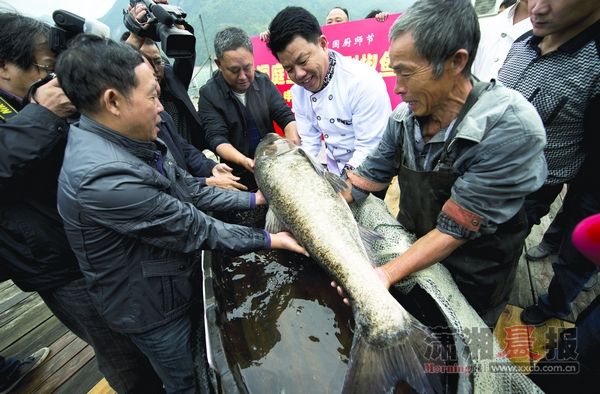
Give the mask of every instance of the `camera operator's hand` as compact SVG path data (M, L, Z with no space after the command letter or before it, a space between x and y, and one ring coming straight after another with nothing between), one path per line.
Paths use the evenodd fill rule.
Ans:
M35 92L32 98L32 101L46 108L61 118L66 118L76 113L77 111L74 105L69 100L60 86L57 77L47 83L39 87Z

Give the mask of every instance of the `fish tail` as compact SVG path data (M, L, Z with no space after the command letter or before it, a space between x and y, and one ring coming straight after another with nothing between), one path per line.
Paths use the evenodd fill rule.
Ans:
M355 335L350 355L349 367L346 373L343 390L343 394L382 393L393 393L397 388L401 392L434 393L440 393L444 391L443 377L439 374L426 373L427 363L439 363L443 358L443 352L439 339L424 325L407 313L407 324L388 340L374 344L368 342L359 327Z

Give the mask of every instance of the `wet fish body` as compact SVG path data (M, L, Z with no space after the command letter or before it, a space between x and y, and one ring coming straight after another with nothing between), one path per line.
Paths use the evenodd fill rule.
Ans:
M370 263L368 255L361 239L361 232L347 204L336 189L335 175L323 173L321 165L302 150L275 134L269 134L263 138L256 151L255 172L257 183L269 202L270 208L280 222L280 226L292 232L317 262L332 275L345 290L351 300L356 324L356 330L343 392L391 392L399 381L405 382L418 392L429 392L440 391L437 379L427 376L423 369L427 344L434 340L433 334L406 311L381 283Z

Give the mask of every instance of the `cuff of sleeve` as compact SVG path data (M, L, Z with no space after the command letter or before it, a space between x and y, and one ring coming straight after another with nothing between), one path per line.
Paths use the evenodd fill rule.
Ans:
M464 228L468 231L475 232L479 232L481 225L484 224L485 219L481 216L474 213L464 208L457 203L453 199L448 199L442 208L441 212L446 215L460 226Z
M271 238L270 233L265 230L261 230L264 232L265 236L265 250L270 250L271 248Z
M198 177L197 179L200 185L201 186L205 186L207 185L206 180L206 178L204 177Z
M347 171L348 180L349 179L353 186L365 192L375 192L383 190L388 185L381 183L372 181L363 177L359 175L354 171L350 170L351 171Z
M253 209L256 207L256 195L253 191L251 194L250 192L250 208Z
M441 232L451 236L457 239L473 239L477 238L480 234L479 232L471 231L460 225L442 211L438 216L436 228Z

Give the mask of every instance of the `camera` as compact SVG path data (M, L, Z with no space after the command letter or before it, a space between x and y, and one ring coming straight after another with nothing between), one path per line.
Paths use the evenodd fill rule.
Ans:
M109 27L101 22L91 19L86 19L70 12L65 10L55 10L52 15L55 25L51 29L49 41L50 49L57 55L65 49L69 41L77 35L81 33L90 33L105 37L108 37L110 33Z
M161 4L157 4L151 0L129 0L132 7L139 3L143 3L147 9L146 19L142 22L149 26L143 27L130 13L124 10L124 23L128 30L141 37L146 37L161 43L161 48L167 57L180 58L190 57L194 56L195 48L195 36L188 31L174 27L174 25L185 24L185 18L187 15L180 7L176 6Z

